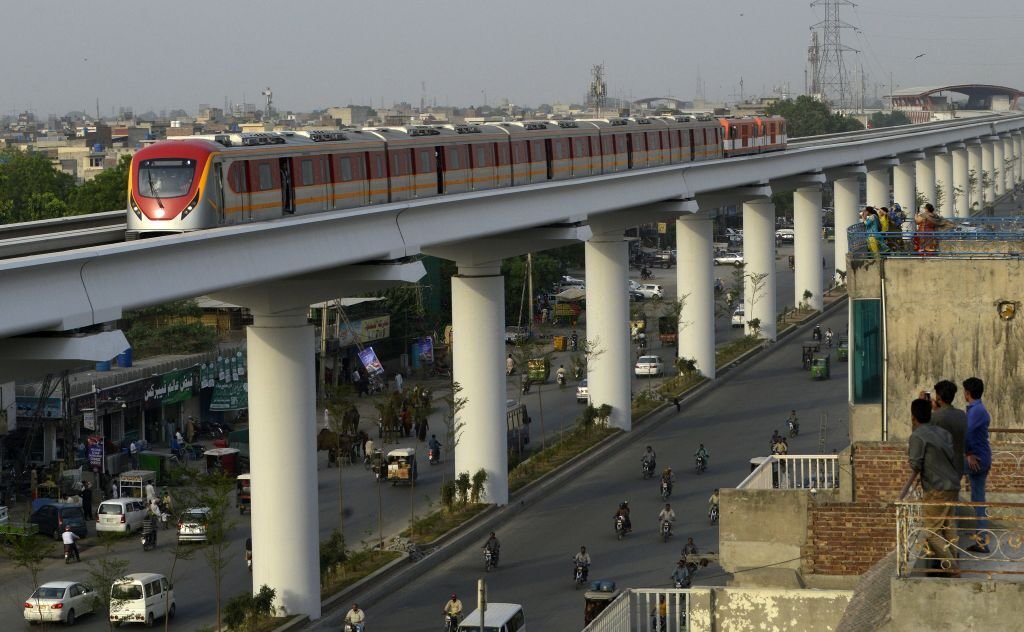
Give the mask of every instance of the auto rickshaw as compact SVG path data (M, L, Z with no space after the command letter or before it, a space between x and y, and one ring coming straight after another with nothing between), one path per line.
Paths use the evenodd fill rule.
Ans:
M590 590L584 593L585 604L584 617L584 625L588 624L594 620L619 594L614 581L602 580L598 580L590 582Z
M534 358L528 360L527 365L528 370L527 377L531 383L545 383L549 379L550 369L550 361L546 358Z
M247 473L238 476L236 480L236 503L240 513L243 514L250 509L251 499L251 474Z
M845 335L839 337L839 340L837 350L837 360L844 362L848 361L849 347L848 337Z
M240 451L235 448L218 447L204 451L207 473L220 472L233 475L237 472L238 456Z
M830 357L826 354L821 355L816 355L813 359L811 369L811 377L816 380L830 379Z
M802 346L802 366L804 370L810 370L814 357L820 349L820 344L814 341L805 341Z
M399 483L405 483L412 484L418 477L415 448L398 448L387 453L386 470L387 474L386 479L396 485Z

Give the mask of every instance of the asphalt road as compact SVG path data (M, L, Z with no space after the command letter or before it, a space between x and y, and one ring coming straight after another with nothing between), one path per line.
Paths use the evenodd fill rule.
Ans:
M707 499L714 488L736 486L749 472L749 458L766 454L773 429L783 430L789 410L795 408L801 420L801 434L790 442L790 454L819 454L818 423L828 413L827 435L824 452L830 453L849 444L845 415L847 363L834 363L831 380L816 383L800 366L802 336L795 335L752 364L740 368L736 374L679 413L666 413L667 420L638 429L623 451L564 486L496 530L502 545L501 567L486 576L490 600L522 603L532 630L570 630L582 627L583 594L573 590L571 556L585 544L594 560L590 578L613 578L621 588L665 586L687 535L693 537L700 551L717 550L717 527L709 527L706 518ZM475 606L475 580L484 576L481 550L472 546L434 567L429 558L421 562L423 573L391 598L368 606L368 624L378 630L431 630L440 627L442 606L450 592L458 592L470 610ZM678 475L671 502L677 514L674 538L664 545L658 536L656 516L661 506L657 480L641 481L639 467L640 453L648 443L658 452L658 467L672 466ZM634 530L623 542L615 540L611 516L621 500L630 500ZM693 453L701 441L710 451L710 468L704 475L695 474ZM696 584L723 584L726 578L712 565L698 574ZM842 309L822 321L838 333L845 331L846 311ZM336 630L343 612L337 612L312 627L318 630Z
M425 446L413 440L403 440L399 446L416 446L421 455L420 476L415 489L375 484L371 473L359 466L348 467L342 472L345 510L344 531L348 547L353 548L376 543L382 532L385 542L406 527L411 513L421 515L437 502L439 487L443 474L453 475L451 455L445 454L444 463L430 467L425 460ZM60 580L88 581L86 562L102 555L111 555L129 561L129 572L161 572L169 575L173 557L174 530L161 531L156 551L143 552L137 538L130 538L115 545L109 553L98 545L90 524L90 536L81 543L83 564L67 566L63 564L60 547L55 546L53 554L44 564L40 577L41 582ZM505 560L495 580L518 576L521 582L539 570L549 581L559 573L568 578L571 569L567 559L578 546L579 536L564 534L533 554L525 555L515 551L529 551L528 541L535 534L525 527L521 534L503 533ZM215 620L212 574L200 555L194 559L179 561L174 572L176 599L178 605L175 628L189 630L212 624ZM536 386L523 399L534 422L531 429L534 448L541 445L541 428L550 437L574 423L582 407L575 400L575 380L561 390L554 383L553 377L548 384ZM610 517L616 497L629 495L630 487L609 486L610 500L590 502L590 498L599 492L593 486L599 471L602 479L627 481L634 487L639 483L634 454L621 464L610 465L595 472L594 482L574 492L588 499L583 515L589 527L581 534L610 532ZM23 601L31 592L28 572L14 567L9 560L0 561L0 620L21 622ZM338 525L339 507L338 468L326 468L326 454L319 454L318 489L320 509L320 537L325 540ZM243 544L250 533L250 515L240 516L232 533L232 556L224 577L224 599L251 589L250 576L244 565ZM777 291L779 307L793 303L793 277L786 260L792 247L783 246L778 249L776 263L778 274ZM711 425L701 422L694 427L706 428L706 444L712 449L712 470L700 481L703 488L711 484L734 485L739 482L739 470L719 481L719 456L714 441L721 433L711 431ZM565 522L565 506L571 506L575 512L575 496L564 496L560 504L542 503L538 510L544 518L545 529L560 529ZM802 386L796 390L811 388L812 397L808 396L806 404L796 403L797 408L819 405L817 395L833 387L845 398L845 378L838 375L828 384L812 384L802 380L803 374L796 373ZM667 464L666 455L676 460L675 465L685 470L675 496L677 502L689 497L683 493L692 461L671 454L671 447L659 448L659 464ZM716 323L716 339L720 345L742 335L742 328L731 328L728 316L721 316ZM368 399L359 400L362 417L361 427L375 435L376 413ZM414 600L419 613L437 614L429 604L450 593L443 589L438 593L424 591L420 599ZM654 282L664 285L666 296L674 296L676 271L658 268ZM747 386L732 397L745 402L748 389L768 395L786 391L777 386L763 386L759 384L755 387ZM628 542L619 543L615 551L628 551L646 539L638 522L634 522L638 528ZM474 551L460 566L457 559L453 577L463 575L480 564ZM594 538L595 576L605 575L605 553ZM93 616L83 620L77 625L86 630L107 629L105 618ZM670 365L674 349L660 347L655 338L646 352L659 354ZM519 399L519 380L511 377L508 386L508 398ZM731 279L731 268L716 265L715 275L727 282ZM647 378L639 379L630 375L635 393L649 385ZM569 368L568 354L555 354L552 360L555 369L562 362ZM583 607L578 597L572 603L573 617L565 620L575 625L578 619L574 614ZM465 579L451 582L468 595L472 581ZM682 415L687 419L699 420L705 413L696 408ZM544 550L558 551L559 564L540 562L551 558ZM439 432L443 427L438 414L431 419L432 432ZM782 409L790 404L783 404L768 417L780 420L786 416ZM530 619L536 621L535 608L542 608L543 600L538 600L536 607L531 602ZM632 571L614 577L625 584L637 570ZM742 380L735 380L721 389L710 399L717 402L721 392ZM634 515L647 513L646 504L641 501L636 507ZM806 437L800 437L793 451L814 451L800 447ZM809 416L801 410L806 432L810 432ZM799 353L799 349L787 353L795 360L798 368ZM770 430L755 443L766 445ZM832 447L845 445L845 425L842 429L842 440ZM434 383L435 396L440 396L440 383ZM833 249L829 247L824 250L830 262ZM838 332L841 328L833 318L831 327ZM680 534L687 524L681 515ZM405 625L383 629L412 629ZM656 490L652 487L651 499L656 500ZM734 404L726 397L721 405ZM380 629L379 625L374 614L374 629ZM691 449L688 445L679 449L693 451L697 444ZM678 548L676 543L667 546L672 550ZM420 629L433 628L433 619L431 623ZM537 566L526 562L535 558ZM407 388L411 388L413 381L406 381ZM652 518L658 511L654 503ZM522 569L519 575L512 571L516 568ZM845 365L838 365L844 375ZM555 629L542 624L541 629ZM375 614L382 606L374 606ZM259 551L254 554L258 563Z

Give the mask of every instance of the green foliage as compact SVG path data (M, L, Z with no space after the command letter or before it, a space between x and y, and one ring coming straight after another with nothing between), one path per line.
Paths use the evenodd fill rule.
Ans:
M455 481L445 481L440 488L441 502L444 507L449 511L454 510L457 498L457 486Z
M275 614L276 610L272 605L277 591L264 584L260 588L256 595L247 592L239 595L228 601L225 607L224 621L230 630L238 630L247 629L253 632L259 628L260 621Z
M527 313L529 297L523 293L526 286L527 260L526 256L507 258L502 262L502 274L506 277L505 290L506 320L512 324L518 324L522 314L522 323L527 325L531 322L530 314ZM532 255L533 279L534 293L553 286L559 279L566 267L565 262L551 256L547 252Z
M466 504L470 498L470 489L472 484L469 472L462 472L457 475L455 482L458 492L459 503Z
M127 199L128 179L130 170L131 156L126 154L122 156L117 166L100 172L91 180L84 183L72 191L69 200L69 206L78 214L112 211L127 208Z
M109 614L110 608L118 605L119 601L112 599L111 592L112 584L126 576L129 565L129 560L109 556L109 543L108 546L108 554L93 559L88 565L88 573L89 583L93 588L93 607L96 612ZM109 624L111 630L113 625Z
M869 127L874 128L880 128L911 124L910 120L903 111L895 110L889 113L876 112L869 118Z
M59 216L67 213L66 201L75 186L73 177L54 168L49 158L42 154L11 149L0 151L0 223L12 223L46 219Z
M43 538L29 534L17 536L10 536L3 541L3 553L12 563L16 567L24 570L30 575L33 589L39 585L38 579L46 558L55 549L55 542L47 537Z
M199 320L203 312L193 300L169 303L126 312L124 317L127 322L126 336L138 357L166 353L181 354L198 353L211 350L217 342L217 333L214 328L203 325Z
M783 116L787 122L787 134L789 138L794 138L859 130L864 127L855 119L838 114L833 114L827 104L805 95L799 97L795 100L788 99L777 102L767 108L767 114Z
M470 492L470 501L473 503L480 503L484 495L484 485L488 477L485 469L481 468L472 476Z
M348 556L343 535L338 529L334 529L327 540L320 543L319 556L319 561L321 585L325 585L337 570L338 566L347 560Z

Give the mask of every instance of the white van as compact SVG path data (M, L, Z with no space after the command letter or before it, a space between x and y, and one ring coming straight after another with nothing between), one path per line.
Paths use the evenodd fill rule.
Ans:
M525 616L521 605L509 603L491 603L487 605L484 620L484 632L525 632L526 628ZM480 631L481 619L479 610L474 610L460 622L459 630L467 632Z
M165 616L173 619L176 608L173 587L164 575L153 573L136 573L128 575L111 585L111 598L109 612L109 620L116 624L137 622L152 626L155 620Z
M143 499L139 498L117 498L104 501L98 506L96 528L97 532L109 531L130 533L140 529L147 514L147 508Z

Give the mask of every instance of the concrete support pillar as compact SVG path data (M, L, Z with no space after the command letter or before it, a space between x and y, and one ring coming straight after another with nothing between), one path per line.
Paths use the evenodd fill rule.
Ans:
M484 502L500 505L508 503L506 403L504 328L505 317L504 294L504 279L500 272L500 262L475 266L459 266L459 274L452 278L453 377L461 386L465 404L457 416L456 423L461 426L459 439L454 450L456 472L467 472L471 475L483 468L487 473Z
M859 199L860 187L858 178L852 177L835 180L833 184L834 189L833 193L835 221L836 228L834 245L835 249L835 268L837 277L844 277L847 269L846 256L848 252L848 236L847 229L858 222L860 207ZM838 271L842 271L844 275L839 275Z
M982 185L983 153L981 142L977 141L967 143L969 178L973 178L974 181L973 186L968 186L969 192L967 209L963 216L968 217L974 214L975 210L981 208L984 193Z
M795 296L793 305L799 305L805 301L804 296L805 291L809 291L811 296L807 301L811 308L819 311L823 310L823 277L824 267L818 264L823 261L822 252L821 189L819 185L795 190L793 194L794 216Z
M1002 140L996 136L992 143L993 158L992 177L993 200L1003 194L1005 190L1004 181L1005 174L1004 147Z
M593 405L609 404L612 408L610 425L627 431L631 430L631 404L629 318L628 295L626 291L628 276L628 245L619 234L594 235L585 245L586 282L587 318L587 341L600 354L587 365L588 384Z
M954 184L953 169L953 157L951 153L939 154L934 156L935 168L935 179L936 201L940 201L941 196L941 205L936 204L936 210L941 216L948 217L953 217L953 188ZM942 196L938 195L938 190L942 190Z
M995 151L994 144L990 139L982 142L981 151L981 167L982 173L978 176L981 181L981 190L982 194L980 200L979 209L991 203L995 196L995 179L993 176Z
M254 324L247 328L250 431L250 461L254 490L251 506L253 547L258 553L253 564L253 586L267 585L276 590L275 606L290 614L306 614L311 619L319 619L321 611L319 572L319 534L315 436L316 428L314 357L315 353L314 327L308 324L305 307L282 313L254 315Z
M888 206L890 201L889 176L889 168L885 167L880 169L868 170L866 177L866 205L875 207L884 206ZM898 199L896 199L906 206L914 204L912 200L905 203Z
M935 176L934 159L929 156L925 156L924 158L915 162L912 166L915 175L916 185L916 193L921 193L925 201L935 205ZM899 201L903 204L902 200L896 199Z
M743 203L743 226L744 232L743 251L746 264L744 294L745 317L748 321L756 318L760 320L760 335L768 340L774 340L777 334L776 317L775 231L774 206L768 197ZM744 325L747 333L751 333L749 325Z
M1014 151L1012 139L1008 133L1001 137L1001 142L1003 149L1003 160L1000 168L1002 173L1001 178L1004 193L1012 191L1014 187L1014 174L1015 168Z
M909 161L901 164L893 168L893 192L894 200L900 203L906 211L908 217L913 218L917 205L916 201L915 162Z
M676 219L677 250L677 299L686 301L680 319L688 323L685 330L680 329L678 349L679 357L696 359L698 369L703 376L714 380L716 372L715 343L715 303L713 257L713 222L707 215L690 215Z
M1012 135L1014 149L1015 165L1015 172L1014 179L1015 185L1024 181L1024 138L1020 132L1014 132Z
M968 154L966 146L957 146L952 151L952 175L953 189L951 198L956 217L963 217L969 215L967 199L968 199L969 179Z

